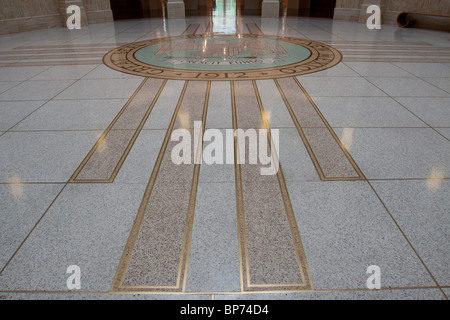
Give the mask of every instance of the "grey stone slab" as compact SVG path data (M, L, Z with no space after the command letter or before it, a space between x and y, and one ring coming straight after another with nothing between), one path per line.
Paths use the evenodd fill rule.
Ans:
M433 127L443 127L450 126L450 97L446 98L411 98L397 98L396 100L421 119L429 125Z
M206 127L207 128L217 129L230 128L232 127L232 120L231 97L231 93L230 84L231 83L227 82L216 81L211 84L210 96L207 114Z
M278 151L280 164L286 181L319 181L320 179L318 174L298 132L295 128L282 128L278 130L280 134L279 139L279 149Z
M427 125L421 121L407 110L391 98L387 97L318 97L314 99L316 104L329 124L333 127L426 127Z
M57 132L43 131L41 132L8 132L3 135L0 140L0 177L0 182L63 182L67 181L100 136L102 132L94 131L63 131Z
M76 80L81 78L95 68L98 65L68 65L66 66L54 66L46 70L31 78L33 80L63 80L74 79Z
M421 258L427 266L440 286L450 286L450 272L448 266L448 262L450 259L450 223L449 210L450 206L449 193L450 182L447 180L421 180L417 181L403 180L397 181L372 181L371 183L382 200L418 253Z
M161 94L152 111L143 128L146 129L162 129L167 130L173 114L179 100L185 81L179 81L169 80L166 84Z
M0 93L2 93L14 87L15 86L19 85L22 82L5 81L0 81Z
M450 140L450 128L435 128L437 131L447 139Z
M9 264L0 277L0 289L5 290L27 290L68 291L67 282L70 274L66 273L68 267L72 265L79 265L81 276L81 291L105 291L109 290L141 200L145 185L103 184L73 184L67 186Z
M375 77L377 76L388 77L392 76L397 77L412 77L414 76L410 73L390 63L386 62L346 62L345 64L363 76L370 76Z
M440 168L442 173L441 177L446 177L448 173L449 160L448 156L450 148L446 139L430 128L354 128L344 140L344 129L336 129L335 131L366 177L371 179L404 178L428 178L435 167Z
M367 288L367 268L371 265L379 265L381 272L381 288L400 287L435 286L435 284L417 256L407 242L368 184L362 181L317 182L288 183L288 188L303 244L313 283L316 290Z
M119 172L115 180L116 182L129 183L147 183L151 175L157 157L160 151L166 132L165 130L142 130L135 142Z
M46 102L44 101L16 101L12 102L2 102L0 106L0 130L6 131L14 126L19 122L41 106Z
M110 123L126 102L126 99L103 99L99 100L54 100L50 101L37 111L14 127L11 131L53 130L99 130L106 129Z
M197 196L191 245L186 290L188 292L207 292L240 291L239 252L238 246L235 183L199 183Z
M288 293L255 294L217 294L214 296L215 300L445 300L445 298L438 288L429 288L423 289L406 289L382 290L330 291L331 292L323 291L310 292ZM270 302L269 304L269 313L270 311Z
M59 184L36 184L31 185L25 184L5 184L0 186L0 197L2 205L0 207L0 253L0 270L6 265L7 261L11 258L22 242L48 208L64 185Z
M27 80L48 69L51 66L36 66L34 67L6 67L0 68L0 80L3 81L22 81Z
M450 93L450 78L448 77L444 77L446 78L421 78L424 80L441 89L446 91L446 92Z
M294 127L294 123L277 88L277 87L273 80L262 80L257 82L258 90L268 123L270 128L289 127Z
M212 296L211 294L135 294L137 293L129 294L122 294L105 292L96 293L98 292L86 293L74 293L70 292L64 293L51 293L53 292L45 293L41 292L37 293L20 293L0 292L0 300L178 300L211 300Z
M139 77L135 79L108 79L86 80L82 79L78 81L73 85L59 94L55 99L93 99L112 98L117 99L123 98L127 99L131 97L142 81L143 78Z
M55 80L51 81L26 81L16 86L5 92L0 95L0 101L35 100L48 100L54 97L68 87L74 83L74 80Z
M305 77L299 76L298 79L310 96L314 97L345 96L384 96L387 94L384 93L374 85L362 77Z
M450 67L447 66L441 63L410 63L401 62L397 63L393 63L397 66L419 77L448 77L450 73Z
M366 79L368 80L386 93L390 96L395 97L407 96L414 97L448 97L450 94L430 84L425 81L418 78L394 77L367 77Z

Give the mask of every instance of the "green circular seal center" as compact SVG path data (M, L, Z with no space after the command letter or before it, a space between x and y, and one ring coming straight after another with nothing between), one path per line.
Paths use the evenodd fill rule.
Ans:
M166 68L189 70L216 71L226 71L249 70L281 67L303 61L307 59L311 56L311 51L302 45L277 39L273 39L261 37L257 38L243 37L232 37L215 36L211 37L183 39L175 40L149 45L137 50L134 54L135 59L141 62L151 65Z

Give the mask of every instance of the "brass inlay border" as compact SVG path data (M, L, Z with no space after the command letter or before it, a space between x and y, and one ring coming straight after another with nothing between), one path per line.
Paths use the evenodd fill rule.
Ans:
M200 168L200 164L195 164L193 174L187 214L186 219L179 265L176 286L127 286L123 285L124 280L126 273L146 211L155 182L170 140L170 137L176 123L177 117L189 82L187 80L180 95L180 96L167 131L146 189L138 212L131 231L110 290L112 292L165 292L184 292L185 290L190 249L194 217L196 199ZM205 98L202 115L203 132L204 133L211 85L209 81L206 88ZM198 149L199 154L193 156L194 158L199 157L203 149Z
M200 24L193 24L191 23L181 35L192 35L196 34L196 33L200 26Z
M101 136L69 180L72 183L112 183L115 179L129 153L147 120L167 82L167 80L164 81L153 99L130 140L110 175L109 179L78 179L78 176L94 154L99 148L109 133L120 118L148 80L146 77L118 114L113 120Z
M216 71L188 70L155 66L137 60L134 56L135 52L144 47L159 43L185 39L205 38L205 35L188 35L173 37L153 39L129 44L115 49L107 53L103 58L103 63L109 67L120 72L147 77L167 79L213 81L230 81L266 79L280 78L312 73L324 70L332 67L341 62L342 56L340 52L334 48L319 42L291 37L282 37L267 35L238 34L229 35L217 35L217 37L236 37L265 38L293 43L307 48L311 53L307 59L294 63L278 67L272 67L260 69L238 70Z
M264 35L264 34L261 29L260 29L256 23L246 23L246 26L250 34L255 35ZM255 28L257 29L255 33L254 27Z
M247 237L245 217L244 200L241 166L238 162L239 156L239 150L237 137L235 135L234 140L235 174L236 201L238 228L239 255L240 267L241 291L260 291L264 292L273 291L277 291L308 290L312 290L313 286L309 269L306 259L296 221L282 171L281 164L277 173L277 178L288 223L293 242L300 274L302 279L302 283L251 284L250 277L250 269L247 242ZM264 126L267 131L267 138L270 145L272 140L270 129L255 81L253 81L253 86ZM234 131L238 128L234 82L231 82L232 110L232 120ZM276 150L271 150L272 155L276 157Z
M287 109L302 140L306 149L319 176L322 181L342 181L365 180L366 178L353 159L339 138L329 124L312 99L296 77L292 77L320 118L349 162L357 175L357 177L327 177L324 173L320 164L293 110L279 82L275 79L273 79L279 91Z

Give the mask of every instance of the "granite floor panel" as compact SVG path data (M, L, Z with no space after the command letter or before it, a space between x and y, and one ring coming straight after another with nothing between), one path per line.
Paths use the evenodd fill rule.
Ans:
M383 25L382 30L369 30L363 22L290 16L276 19L237 15L228 9L211 16L188 16L182 19L146 18L85 25L79 31L60 27L0 36L0 300L395 300L447 300L450 293L449 255L450 89L450 46L447 32ZM171 54L152 53L145 64L134 51L138 41L183 36ZM308 39L310 55L302 61L292 59L286 39ZM191 45L196 40L196 50L179 50L178 45ZM119 54L109 62L107 53L120 47ZM81 272L81 287L73 287L77 272ZM331 64L327 47L332 46L335 65ZM379 290L369 289L379 275ZM273 164L276 172L266 171ZM233 46L224 42L234 38Z

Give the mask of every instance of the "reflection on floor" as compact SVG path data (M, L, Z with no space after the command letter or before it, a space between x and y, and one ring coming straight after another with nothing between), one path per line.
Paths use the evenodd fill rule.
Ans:
M450 293L449 254L449 229L450 47L448 33L383 25L381 30L368 30L363 23L306 18L262 19L256 16L197 16L179 20L147 19L92 25L73 31L61 28L0 36L0 298L178 299L446 299ZM101 62L106 53L122 45L156 38L191 35L235 33L311 39L339 49L344 59L334 67L309 74L272 79L190 81L137 76L112 70ZM278 156L281 166L275 175L260 175L260 165L195 162L178 165L171 158L179 143L171 134L181 128L195 136L195 121L201 121L203 134L208 130L224 137L230 129L262 129L268 141L279 134ZM68 286L68 266L78 266L81 274L80 289ZM381 290L371 290L372 273L368 266L379 266ZM227 140L235 158L240 155L238 139ZM204 151L213 144L205 140ZM188 159L195 160L198 153L193 152Z

